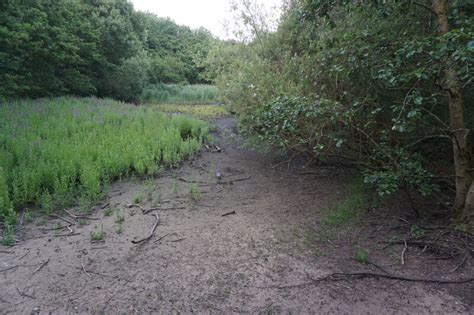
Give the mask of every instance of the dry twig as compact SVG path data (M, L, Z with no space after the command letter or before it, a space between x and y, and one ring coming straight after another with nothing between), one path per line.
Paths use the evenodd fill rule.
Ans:
M160 211L173 210L186 209L186 207L182 206L176 206L178 207L161 208L160 207L147 209L142 209L143 214L148 214L154 211Z
M405 254L407 250L408 246L407 248L407 243L405 239L404 242L404 249L402 250L401 257L401 264L404 265L405 263Z
M48 259L38 267L33 273L33 275L40 271L49 263L50 259Z
M137 241L133 240L132 243L134 244L138 244L143 243L148 241L153 237L160 222L160 218L159 218L158 214L155 213L156 220L154 225L148 237L142 239Z
M236 211L230 211L232 212L225 213L220 216L224 217L230 215L236 214Z
M31 298L32 299L36 299L36 297L29 295L23 292L18 288L16 288L17 292L21 295L19 296Z
M69 220L65 218L54 214L50 214L49 216L55 218L56 218L70 224L71 225L75 225L75 222Z

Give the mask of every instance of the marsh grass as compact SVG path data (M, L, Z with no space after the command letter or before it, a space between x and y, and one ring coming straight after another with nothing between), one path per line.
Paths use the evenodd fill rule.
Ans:
M224 106L212 105L181 105L165 104L160 105L153 105L153 108L163 112L168 113L175 114L175 113L201 118L216 118L226 116L230 114Z
M13 210L25 205L42 206L45 212L49 213L66 203L75 203L79 197L81 206L85 209L102 196L104 188L114 180L132 174L140 176L152 176L164 167L175 166L185 158L199 150L202 143L207 137L210 127L200 120L183 117L170 117L148 107L137 107L115 101L92 98L77 98L65 97L61 98L6 102L0 104L0 220L6 220L13 215Z
M158 84L152 85L144 89L141 98L141 103L170 104L210 104L218 102L218 90L216 86L199 84L190 85L168 84Z

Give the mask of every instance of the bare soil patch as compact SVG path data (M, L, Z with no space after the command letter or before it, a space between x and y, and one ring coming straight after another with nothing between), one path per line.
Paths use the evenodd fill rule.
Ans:
M354 258L354 247L359 246L370 249L373 260L392 272L418 278L459 279L472 276L472 267L468 266L447 275L455 262L435 259L429 253L411 250L406 254L404 266L400 264L401 246L393 246L382 250L378 241L385 240L388 232L385 226L370 229L366 223L346 232L341 230L336 240L315 242L311 236L318 233L323 209L331 202L344 198L354 177L346 169L318 168L315 175L307 176L285 167L273 168L274 158L241 147L232 118L217 119L216 143L177 170L173 170L154 180L152 194L144 181L136 179L117 183L111 187L108 198L87 217L73 217L79 213L76 208L60 214L60 218L48 218L45 226L26 224L17 232L18 244L10 248L0 247L0 313L109 313L192 312L223 313L238 312L271 313L473 313L473 284L431 284L374 278L327 281L304 285L309 279L324 276L332 272L381 272L375 266L358 263ZM103 240L91 241L91 232L103 234ZM131 241L141 241L151 235L149 239L136 244Z

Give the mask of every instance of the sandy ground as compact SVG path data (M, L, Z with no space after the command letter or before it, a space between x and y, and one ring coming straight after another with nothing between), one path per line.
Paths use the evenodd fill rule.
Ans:
M168 172L154 181L154 188L150 201L145 182L137 179L116 183L111 187L108 198L83 220L75 219L65 213L57 214L72 223L73 235L67 227L56 230L44 230L70 225L65 220L48 218L45 226L38 226L33 223L24 225L17 234L20 244L9 248L0 247L0 313L40 314L89 313L224 313L308 313L371 314L430 313L444 314L473 313L473 286L412 283L382 279L364 279L345 281L325 281L308 285L310 279L341 271L378 271L371 266L364 266L354 261L353 242L347 241L315 247L308 243L308 231L317 231L321 211L332 201L344 198L352 177L347 171L334 169L319 169L317 176L303 176L284 167L271 169L272 158L240 147L232 119L219 119L217 140L222 152L203 152L177 170ZM385 267L413 276L443 277L442 270L449 267L426 259L422 260L414 253L409 253L403 270L397 259L380 258ZM161 219L154 235L149 241L138 245L131 242L149 236L157 216ZM106 234L102 241L92 242L90 233L102 229ZM455 279L466 277L470 270L448 275ZM137 196L142 196L140 206L129 206ZM155 207L162 209L143 214L141 210ZM77 209L70 209L70 213L79 213ZM117 224L120 215L125 221ZM391 249L398 258L398 249Z

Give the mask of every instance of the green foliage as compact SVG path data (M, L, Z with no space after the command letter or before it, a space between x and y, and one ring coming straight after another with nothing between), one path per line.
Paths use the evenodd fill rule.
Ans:
M473 91L474 51L472 41L474 34L473 6L463 0L450 3L451 31L442 37L438 36L432 12L409 1L392 2L366 1L300 1L289 4L276 33L267 33L263 41L257 39L249 43L236 43L216 46L208 55L208 76L215 79L222 98L241 116L242 130L250 135L256 136L275 147L323 160L331 159L357 166L363 171L365 183L375 187L380 195L386 196L402 188L417 190L425 196L438 189L437 174L445 174L452 157L452 146L446 93L439 88L440 75L446 67L455 69L466 96L466 121L469 129L474 128Z
M3 232L3 240L2 242L4 246L12 246L14 243L14 226L10 224L5 224Z
M140 176L155 174L161 167L176 165L199 149L202 141L207 138L209 128L206 123L186 117L176 117L170 118L152 108L144 107L136 107L109 100L61 98L33 101L17 101L0 104L0 213L5 221L15 221L15 213L12 209L28 204L41 205L48 214L61 205L65 196L79 196L84 209L87 211L91 203L101 197L104 186L114 179L134 173Z
M207 104L216 103L218 94L217 87L210 85L197 84L193 85L161 84L147 86L141 97L141 101L145 103L162 104Z
M187 27L176 25L172 20L159 18L151 14L136 12L128 0L66 1L23 1L13 0L0 2L0 96L9 97L48 97L68 94L84 96L95 95L102 97L112 97L122 100L136 102L146 84L163 82L170 83L203 83L203 68L199 61L205 58L212 44L216 41L209 32L203 29L193 30Z

